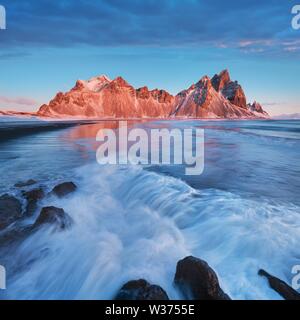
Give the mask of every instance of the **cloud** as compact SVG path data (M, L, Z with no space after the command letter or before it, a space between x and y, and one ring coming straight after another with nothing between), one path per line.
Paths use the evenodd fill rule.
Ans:
M71 47L76 45L113 46L214 46L226 49L230 47L250 51L256 51L269 49L285 51L281 39L292 41L299 37L299 33L291 29L291 4L287 1L271 0L267 1L251 0L240 1L236 0L213 0L209 1L199 0L135 0L79 0L75 1L31 0L16 1L2 0L6 8L8 29L1 33L0 47L8 48L15 47L47 46L54 47Z
M35 100L30 98L22 97L17 97L13 98L13 97L0 96L0 104L12 104L16 105L31 106L38 105L39 103Z
M18 52L20 53L14 52L8 52L4 53L1 53L0 56L0 60L5 60L17 58L23 58L29 56L30 56L30 54L26 52Z
M286 105L290 103L287 102L262 102L264 103L260 103L265 107L281 107L282 105Z

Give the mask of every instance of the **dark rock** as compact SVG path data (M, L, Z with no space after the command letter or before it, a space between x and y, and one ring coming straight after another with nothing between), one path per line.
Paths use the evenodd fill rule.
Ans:
M115 300L169 300L169 299L166 293L160 286L154 285L149 284L146 280L140 279L141 280L136 280L127 282L120 290L115 298Z
M25 214L28 215L32 215L35 211L37 209L37 205L38 201L44 198L45 194L42 188L38 188L30 191L24 192L23 193L23 194L27 201L26 211Z
M72 219L63 209L54 207L44 207L41 211L41 212L35 223L34 222L33 228L35 228L48 224L55 226L58 230L64 230L70 227L73 223Z
M246 97L244 92L242 88L238 83L237 81L231 81L230 76L228 70L223 70L219 75L215 74L211 81L212 85L217 92L221 92L223 96L227 99L233 104L244 109L248 109L248 107L246 103Z
M0 230L5 228L22 216L22 206L20 201L16 198L7 194L0 196Z
M7 230L6 232L1 233L0 238L1 248L3 248L5 246L9 246L14 243L19 243L25 240L31 233L33 229L32 226L27 226L25 227L18 227L11 230ZM11 247L9 247L10 249L11 251Z
M175 277L174 282L178 287L181 291L186 299L199 300L230 300L229 296L223 292L223 291L220 287L218 279L216 274L212 268L204 261L195 257L189 256L178 262Z
M300 300L300 294L286 283L278 278L275 277L271 275L261 268L258 272L259 275L267 278L270 286L271 288L281 295L284 299L289 300Z
M73 192L77 189L77 186L72 182L67 182L60 184L54 187L54 188L51 193L52 193L59 197L63 197Z
M222 90L222 92L223 96L227 99L233 104L244 109L247 109L246 97L244 92L241 86L235 81L230 81L230 82L226 84Z
M20 188L33 185L36 184L36 181L32 179L30 179L24 182L20 182L15 184L15 187Z
M224 70L218 74L215 74L211 81L214 88L218 93L220 91L231 81L230 76L228 70Z
M30 200L34 200L36 201L42 199L45 195L45 194L42 188L36 188L38 189L34 189L29 191L23 192L23 194L28 201Z

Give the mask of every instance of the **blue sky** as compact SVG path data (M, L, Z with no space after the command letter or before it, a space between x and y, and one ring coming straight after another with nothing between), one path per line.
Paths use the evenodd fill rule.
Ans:
M200 79L205 74L211 76L225 68L229 69L231 76L242 84L249 101L259 100L271 114L276 114L300 112L300 87L299 83L300 67L300 30L293 30L291 26L292 15L290 10L298 1L280 0L206 1L194 0L75 0L0 0L0 4L5 5L7 16L7 30L0 30L0 109L36 110L40 104L46 103L59 91L67 91L72 87L77 79L85 79L105 73L111 78L121 75L130 83L137 87L147 85L151 88L164 88L174 94Z

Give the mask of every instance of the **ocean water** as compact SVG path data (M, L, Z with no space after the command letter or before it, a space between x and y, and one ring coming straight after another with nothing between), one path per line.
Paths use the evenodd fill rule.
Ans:
M258 269L262 268L291 284L293 266L300 263L300 218L299 179L300 121L191 121L130 122L130 126L148 129L154 127L179 128L201 128L205 130L205 169L201 176L185 176L183 166L100 166L96 161L96 152L98 144L95 139L98 130L117 127L118 123L108 121L50 130L24 132L14 135L0 127L0 194L8 192L19 196L19 192L13 186L16 182L34 178L49 191L58 182L72 180L78 185L78 190L66 199L45 198L39 206L53 205L61 207L74 219L75 225L67 232L53 233L51 227L44 227L17 246L0 246L0 263L6 267L8 275L7 290L0 292L1 299L112 299L120 287L129 280L143 278L164 288L172 300L182 298L172 284L177 261L188 255L193 255L207 261L218 275L222 288L234 299L281 299L279 295L270 288L265 280L257 275ZM22 224L31 224L38 214L38 210L33 218L24 220Z

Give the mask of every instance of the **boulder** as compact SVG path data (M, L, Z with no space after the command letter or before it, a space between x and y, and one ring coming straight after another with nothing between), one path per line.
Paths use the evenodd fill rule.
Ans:
M146 280L140 279L141 280L136 280L127 282L119 291L116 297L115 296L115 300L169 300L169 299L166 293L160 286L154 285L149 284Z
M38 188L28 191L23 191L23 194L25 198L29 201L32 200L37 201L41 199L45 196L45 194L42 188Z
M271 288L281 295L284 299L289 300L300 300L300 294L286 283L278 278L275 277L271 275L261 268L258 272L259 275L262 276L266 277L268 281Z
M63 209L55 207L51 206L53 207L45 207L42 209L40 214L33 226L33 228L37 228L47 224L55 226L57 230L64 230L70 227L73 223L72 219Z
M30 179L24 182L20 182L15 184L15 187L20 188L30 186L36 184L36 181L32 179Z
M178 262L177 265L176 272L174 280L175 285L180 289L183 295L186 299L197 300L230 300L229 296L223 292L223 291L220 287L218 279L216 274L212 268L204 261L193 256L189 256Z
M27 201L26 210L25 214L28 215L32 215L35 211L37 209L37 205L38 201L44 198L45 194L42 188L38 188L28 191L23 191L23 194Z
M72 182L67 182L60 184L54 187L51 193L56 195L57 196L61 198L62 197L66 196L71 193L75 191L77 188L77 186Z
M10 195L6 194L5 194L0 197L0 230L4 229L16 220L22 216L22 206L20 201L16 198Z

